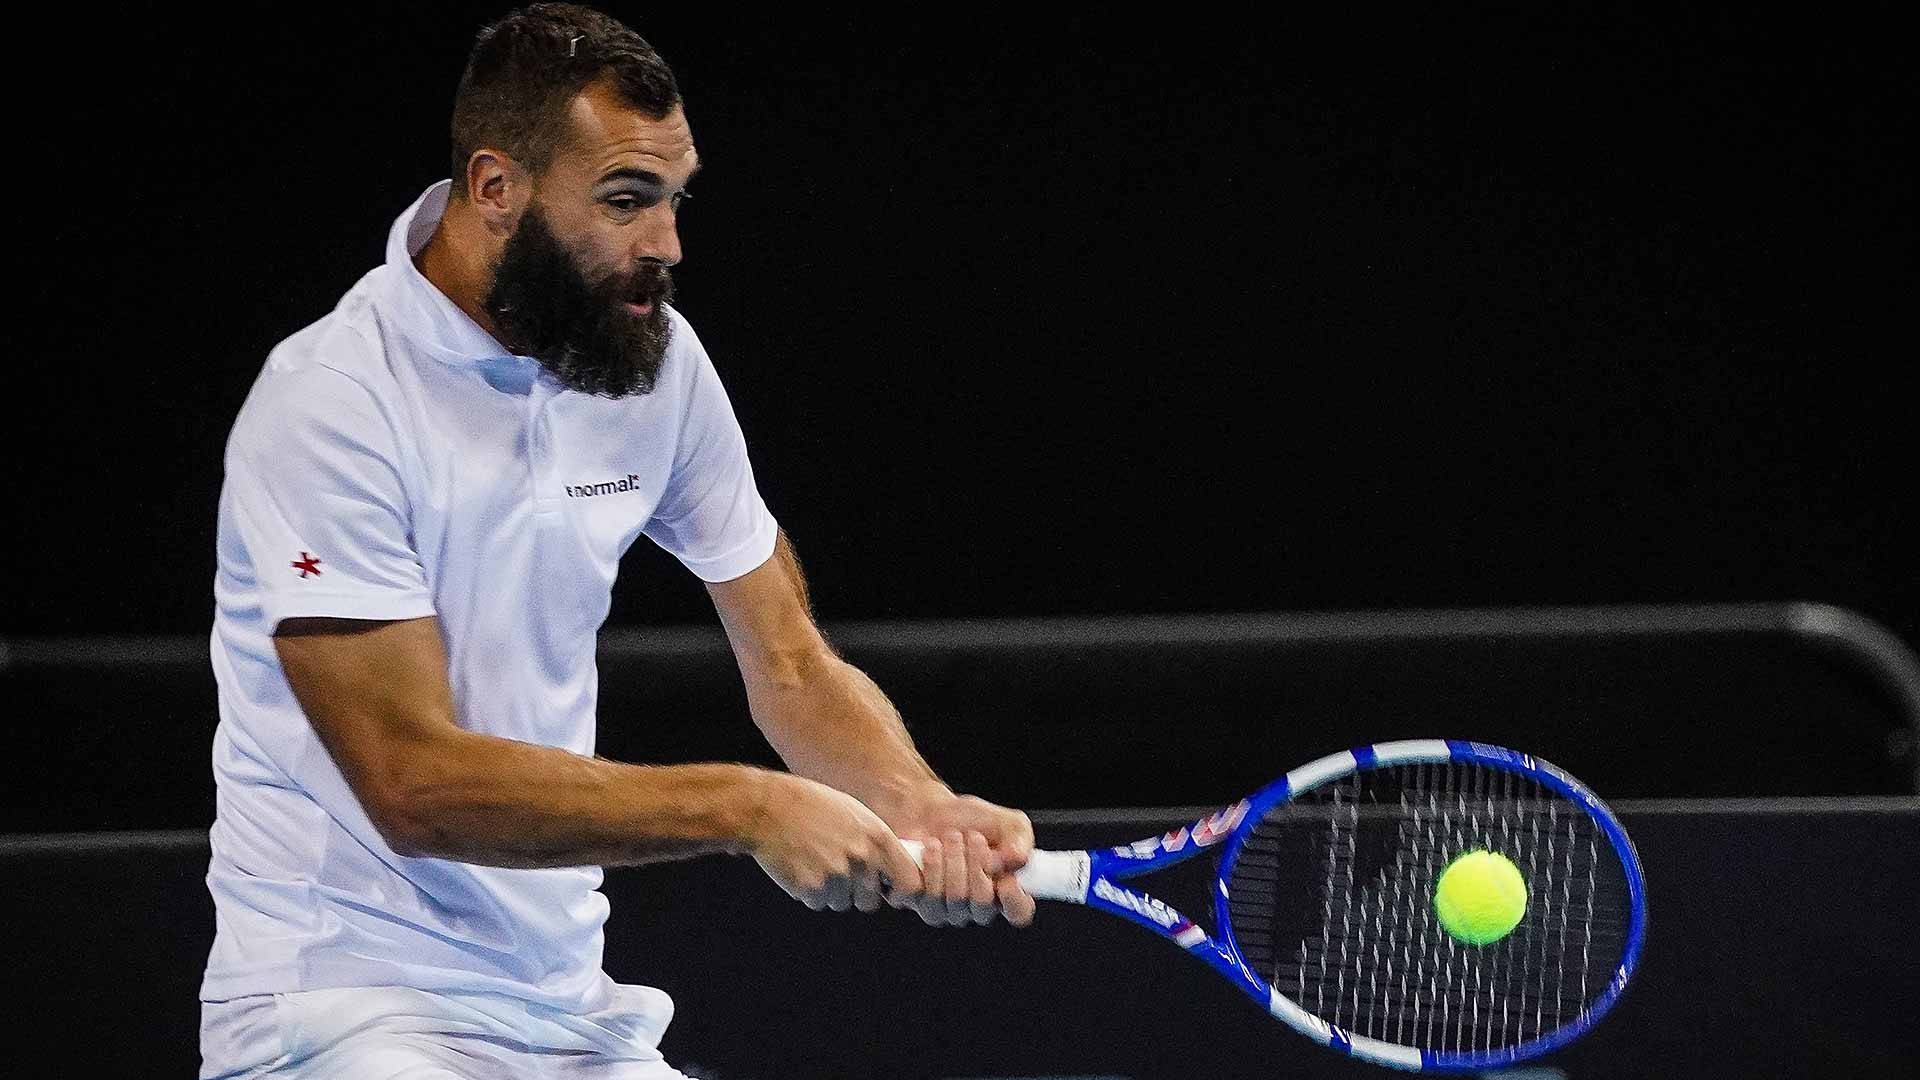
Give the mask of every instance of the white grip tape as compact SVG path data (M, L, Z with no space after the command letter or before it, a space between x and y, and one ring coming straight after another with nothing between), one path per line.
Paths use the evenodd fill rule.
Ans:
M1031 852L1028 862L1015 875L1018 883L1034 898L1080 904L1085 902L1089 885L1090 857L1086 851L1053 851L1036 849ZM916 840L901 840L902 845L917 864L923 865L924 844Z

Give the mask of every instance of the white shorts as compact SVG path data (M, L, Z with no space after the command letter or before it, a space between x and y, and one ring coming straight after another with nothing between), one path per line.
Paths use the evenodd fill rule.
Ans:
M609 1008L585 1015L562 1014L498 994L437 993L398 987L328 989L201 1003L202 1080L507 1080L561 1078L572 1080L688 1080L663 1061L656 1047L673 1010L666 993L650 987L619 985Z

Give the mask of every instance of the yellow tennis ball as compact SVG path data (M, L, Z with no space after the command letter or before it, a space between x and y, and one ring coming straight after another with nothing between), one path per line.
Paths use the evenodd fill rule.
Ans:
M1517 867L1503 855L1487 850L1475 850L1459 856L1444 869L1436 882L1433 904L1441 926L1455 938L1472 945L1484 945L1503 939L1523 918L1527 904L1527 884Z

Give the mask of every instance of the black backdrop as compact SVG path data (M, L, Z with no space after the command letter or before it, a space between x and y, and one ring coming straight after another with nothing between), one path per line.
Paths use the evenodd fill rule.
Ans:
M1475 7L1254 21L1245 11L1194 7L1091 16L975 9L936 16L752 13L726 5L607 4L652 38L680 71L706 169L685 219L681 303L717 359L749 436L763 491L805 556L823 619L1803 599L1853 606L1920 643L1906 327L1916 292L1911 51L1887 6L1831 15ZM16 496L0 636L206 632L221 442L268 348L317 316L375 262L390 219L446 170L445 112L473 28L505 5L146 6L15 12L6 24L11 278L3 338L15 372L6 467ZM1786 821L1787 841L1671 820L1665 945L1618 1019L1582 1053L1742 1068L1900 1076L1912 1047L1823 1019L1910 1015L1911 987L1859 958L1912 952L1898 908L1898 841L1838 820ZM153 927L206 902L191 858L130 875L105 860L83 864L128 902L92 905L107 960L21 981L55 990L18 1014L52 1029L106 992L72 971L146 972L130 1035L95 1048L147 1063L191 1054L191 994L205 939ZM64 740L60 710L15 697L0 717L34 725L16 766L53 773L88 755L203 761L211 715L148 714ZM614 623L710 620L699 586L644 544L623 567ZM780 1040L746 1041L700 998L729 990L686 978L676 1054L780 1054ZM1792 903L1820 858L1854 873L1848 919ZM643 907L617 903L616 970L661 926ZM997 974L956 937L928 970ZM635 891L716 866L698 863L615 875ZM802 963L839 939L789 932ZM1110 1009L1138 1039L1169 1025ZM1017 1038L986 1066L1033 1064ZM798 910L750 896L774 920ZM28 948L28 972L62 957Z
M1911 66L1883 9L1839 19L1615 9L1602 14L1494 7L1256 22L1243 11L1147 9L1132 16L973 11L938 16L738 13L725 5L608 5L651 38L680 72L706 168L685 218L681 302L727 377L767 497L806 559L823 618L996 615L1803 598L1846 604L1918 637L1905 330L1914 290ZM503 6L253 9L134 5L13 27L14 239L14 491L27 520L11 534L5 635L204 631L210 617L211 535L224 433L267 349L326 310L379 257L387 223L446 168L445 116L471 31ZM711 618L693 579L650 547L625 566L612 621L669 624Z

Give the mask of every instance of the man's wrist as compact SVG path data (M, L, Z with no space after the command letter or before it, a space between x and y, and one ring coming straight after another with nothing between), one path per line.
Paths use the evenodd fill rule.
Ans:
M871 797L865 800L874 813L896 830L916 824L926 809L942 801L954 798L954 792L943 782L931 775L897 777L877 784Z
M753 855L761 847L772 817L771 809L777 794L775 790L783 775L774 771L750 766L740 766L742 773L739 804L741 817L733 831L733 839L729 846L729 853L737 855Z

